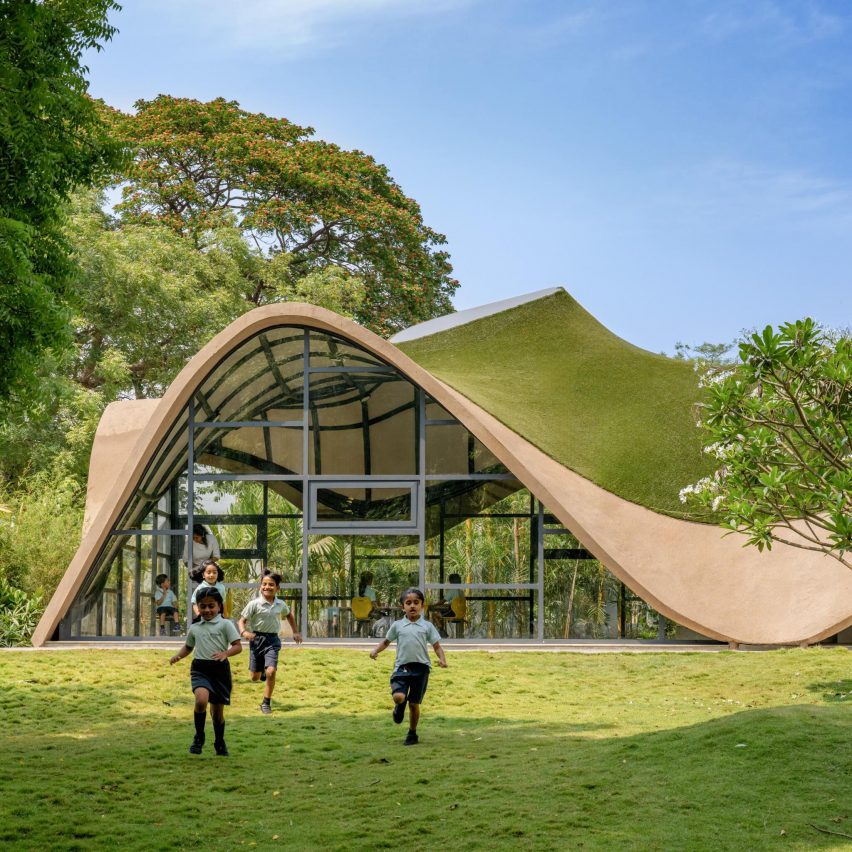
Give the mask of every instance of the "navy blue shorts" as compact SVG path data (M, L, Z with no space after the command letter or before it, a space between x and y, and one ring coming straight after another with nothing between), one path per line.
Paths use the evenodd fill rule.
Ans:
M401 664L391 675L390 684L392 694L402 692L410 704L420 704L425 694L429 678L430 668L427 664L415 662Z
M232 686L231 668L227 659L222 661L193 659L191 666L191 685L193 692L200 687L208 690L210 703L215 704L229 705Z
M261 672L270 667L277 669L278 657L281 646L281 641L278 633L267 633L257 632L254 639L249 642L249 672Z

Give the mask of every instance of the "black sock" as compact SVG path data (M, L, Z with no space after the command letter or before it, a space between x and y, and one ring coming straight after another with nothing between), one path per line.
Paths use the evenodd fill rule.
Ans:
M222 743L224 740L225 721L224 720L220 722L213 721L213 726L215 739L215 743L218 744Z
M262 702L263 704L270 705L271 703L271 698L269 697L263 697Z
M202 711L203 712L194 712L194 720L196 735L196 737L202 740L204 739L205 733L206 712Z

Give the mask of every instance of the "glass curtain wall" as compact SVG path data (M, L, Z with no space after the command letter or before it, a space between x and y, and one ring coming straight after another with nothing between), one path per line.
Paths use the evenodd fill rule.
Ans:
M198 546L187 532L200 523L218 542L227 592L226 615L236 619L267 568L282 576L281 596L289 602L302 633L313 638L382 637L393 619L400 617L399 596L409 585L425 589L428 615L446 636L479 640L641 637L663 635L657 614L622 586L558 523L467 428L398 371L353 344L334 335L295 327L280 327L261 332L227 354L198 387L183 413L167 432L59 631L59 637L154 637L162 632L154 596L165 575L178 598L181 625L185 624L193 585L188 572Z

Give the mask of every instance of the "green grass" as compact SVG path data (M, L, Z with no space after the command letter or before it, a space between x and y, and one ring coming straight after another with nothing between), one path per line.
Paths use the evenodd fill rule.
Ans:
M642 350L613 335L564 291L398 347L408 356L472 400L560 463L625 499L674 516L708 520L686 513L678 498L679 489L706 474L710 468L702 452L701 434L696 427L694 405L701 398L692 364Z
M364 651L286 649L274 716L260 716L258 688L247 683L245 655L236 658L234 703L226 712L230 759L189 756L192 707L187 661L170 669L165 651L61 651L0 654L0 791L0 844L14 849L215 849L258 848L675 849L850 848L843 837L820 833L808 824L852 835L851 661L848 651L819 649L751 653L606 655L448 653L450 668L434 672L421 718L421 745L403 748L404 727L391 724L387 686L392 650L372 663Z

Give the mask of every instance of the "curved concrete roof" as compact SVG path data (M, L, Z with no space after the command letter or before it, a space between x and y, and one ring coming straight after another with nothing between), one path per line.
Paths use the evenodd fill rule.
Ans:
M396 346L346 319L318 307L291 303L261 307L243 316L214 338L188 363L153 410L129 451L123 441L114 442L112 453L104 445L97 450L98 467L118 470L111 487L98 486L101 508L94 510L80 547L33 635L34 645L46 643L72 603L94 561L158 447L159 442L184 409L196 388L225 354L256 333L275 326L293 325L331 332L348 338L401 371L455 416L553 512L609 570L668 617L709 636L730 641L762 644L815 642L852 624L852 573L835 560L780 544L763 553L742 546L742 536L724 536L718 527L665 516L614 494L570 469L401 352ZM492 382L504 381L498 371L491 371Z

